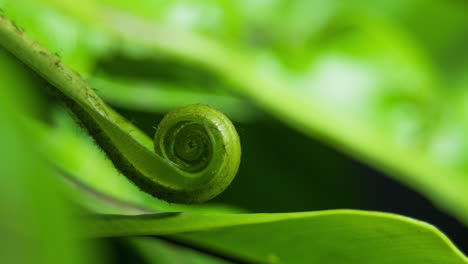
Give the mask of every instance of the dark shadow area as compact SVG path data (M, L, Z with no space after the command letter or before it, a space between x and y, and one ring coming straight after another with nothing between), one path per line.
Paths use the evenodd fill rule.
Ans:
M123 239L119 238L107 238L103 239L98 239L106 244L107 251L112 254L107 254L107 263L120 264L136 263L143 264L148 263L142 255L142 254L133 248L128 245L128 242Z

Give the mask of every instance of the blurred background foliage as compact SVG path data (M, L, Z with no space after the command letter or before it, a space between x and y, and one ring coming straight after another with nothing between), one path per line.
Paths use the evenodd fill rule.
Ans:
M71 199L92 210L110 213L129 213L121 208L129 203L135 212L161 211L274 212L305 211L338 208L371 209L398 213L429 221L443 230L464 250L468 250L468 201L468 39L468 3L460 0L365 1L251 0L247 1L185 0L170 1L156 0L125 1L121 0L0 0L1 9L30 35L85 78L102 98L151 136L167 110L183 104L204 103L219 109L233 119L241 137L243 149L241 168L233 184L222 194L211 202L197 206L176 205L157 200L139 190L118 173L82 129L78 127L64 107L51 96L37 90L47 90L46 83L15 62L3 50L0 59L3 86L15 88L1 90L3 119L13 118L4 113L30 111L40 120L31 126L37 144L42 155L59 170ZM211 263L212 258L158 241L136 240L104 240L105 258L124 263L126 258L143 258L141 262L182 263ZM33 160L38 158L25 150L21 153L0 153L2 157L10 156L9 166L18 167L24 155ZM53 200L41 204L51 207L61 199L38 188L36 197ZM31 189L46 183L32 184L36 177L22 179L11 175L6 179L30 182ZM34 207L33 200L20 203L32 210L67 210ZM2 133L16 133L22 129L2 124ZM39 159L37 167L31 165L32 172L51 175L38 169L46 168ZM96 201L96 197L114 201L114 206ZM2 190L3 202L15 191ZM26 142L8 141L20 149ZM24 102L23 105L8 105L12 102ZM175 261L191 254L198 256ZM156 255L167 260L155 260Z

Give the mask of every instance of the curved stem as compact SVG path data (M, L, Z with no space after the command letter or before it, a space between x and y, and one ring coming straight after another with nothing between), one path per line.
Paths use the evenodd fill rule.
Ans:
M187 118L193 118L195 122L201 122L202 129L209 134L209 138L218 141L208 144L214 148L208 150L217 161L210 161L203 172L194 173L178 166L174 161L165 159L153 152L153 144L150 138L104 103L78 74L65 66L58 57L50 53L38 43L33 40L20 28L0 13L0 44L12 53L55 87L55 91L71 110L120 171L142 189L156 197L172 202L189 203L196 203L205 201L212 198L221 192L229 185L236 173L240 160L240 145L238 137L232 124L223 114L206 106L193 106L184 108L188 113L184 114L184 119L179 121L187 122ZM191 130L185 134L191 135Z

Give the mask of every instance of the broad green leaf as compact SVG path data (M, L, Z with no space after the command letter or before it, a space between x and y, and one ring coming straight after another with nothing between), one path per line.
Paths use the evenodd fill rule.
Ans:
M355 263L392 264L432 263L457 264L468 263L468 259L436 228L423 222L392 214L347 210L334 210L313 212L276 214L234 214L167 213L152 215L128 216L116 215L96 216L90 219L86 236L99 236L162 235L183 243L193 245L241 260L264 263L317 263L350 264Z
M34 76L28 69L2 48L0 48L0 81L2 85L0 92L0 160L0 254L2 263L15 264L26 264L30 263L47 264L70 263L76 264L83 263L94 263L90 255L91 242L88 246L81 244L77 235L80 227L70 208L70 204L64 201L61 186L53 176L51 172L37 154L37 150L34 146L34 135L27 132L21 122L27 115L31 115L41 107L34 92L34 88L43 83L40 79Z

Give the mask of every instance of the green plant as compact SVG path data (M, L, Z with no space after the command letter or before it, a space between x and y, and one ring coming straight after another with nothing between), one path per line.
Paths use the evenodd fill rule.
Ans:
M33 179L36 193L45 201L20 200L40 220L26 232L36 238L50 232L50 238L39 252L38 263L60 263L66 258L85 264L78 254L99 260L99 256L76 238L151 235L240 262L301 263L467 263L467 259L438 229L426 223L393 214L355 210L334 210L299 213L251 214L218 205L188 206L166 203L141 192L118 175L109 163L82 134L77 136L60 109L54 120L65 123L63 131L52 128L28 109L39 103L42 95L23 98L34 86L51 90L75 116L119 171L145 192L169 202L197 203L209 200L224 190L232 181L240 163L240 145L237 133L229 120L216 110L200 104L178 108L164 119L153 143L145 133L106 104L100 96L117 105L138 109L141 99L155 91L168 98L158 105L151 101L142 105L152 111L165 110L186 101L207 99L229 115L242 120L254 120L260 116L255 107L259 107L305 134L316 137L377 168L424 194L436 204L464 222L468 219L465 156L468 144L459 135L466 131L461 99L448 97L440 88L441 79L417 46L395 24L355 6L347 11L332 5L321 7L324 15L309 25L296 19L304 16L301 10L311 10L308 1L296 1L290 4L262 6L265 11L259 18L243 9L243 4L201 1L193 5L210 15L210 10L221 12L224 18L211 25L195 20L181 28L163 22L179 6L161 2L156 10L146 1L131 6L125 1L22 1L0 1L3 10L0 16L0 45L13 54L16 59L4 52L2 69L11 69L18 77L4 72L5 92L2 98L6 138L12 138L13 160L25 157L33 162L29 170L14 171L21 164L10 160L1 175L11 174L15 180L4 185L5 200L15 192L8 191L8 185L20 189ZM15 222L15 211L7 203L0 208L10 216L0 228L5 231L21 229L24 224ZM67 209L61 200L63 195L80 204L75 210L94 213L85 217ZM130 238L127 242L146 253L145 248L164 248L155 243ZM124 56L125 72L119 72L119 62L101 66L103 58ZM240 41L257 27L259 31L254 37L265 35L265 40ZM89 156L94 164L87 169L77 165ZM466 24L461 11L454 14L454 23ZM287 22L270 31L268 26L279 18ZM42 215L56 202L56 217ZM46 183L26 175L41 168L39 175ZM17 258L18 252L8 251L13 262L30 261ZM59 243L64 250L57 256L52 247ZM57 183L52 174L58 174L67 184ZM25 92L15 95L15 87L27 87ZM205 146L193 156L191 151L194 146ZM333 74L346 79L336 85ZM21 66L17 58L40 76ZM193 4L177 1L183 7L189 8ZM36 155L26 154L29 144ZM71 229L70 238L59 235ZM352 91L336 90L341 84ZM232 92L241 94L244 98L234 98ZM341 30L351 30L347 33L333 35ZM310 88L290 89L293 85ZM309 42L315 43L315 49L310 49ZM362 47L366 41L375 45ZM281 192L269 195L288 196ZM36 156L44 157L49 166ZM15 246L21 252L22 242ZM72 153L82 153L76 159ZM59 223L56 229L49 223ZM252 107L246 100L256 102ZM152 74L143 74L149 68ZM466 79L458 81L464 86ZM439 98L447 100L447 106Z

